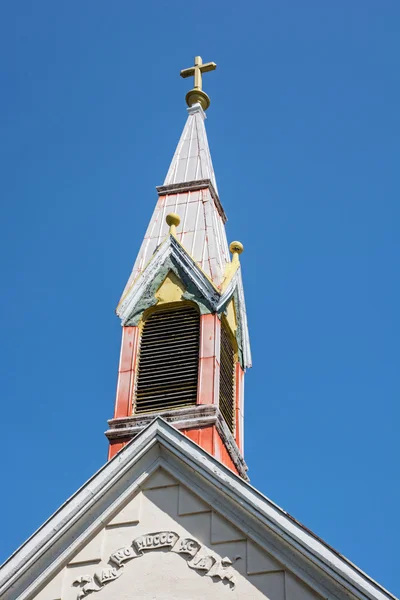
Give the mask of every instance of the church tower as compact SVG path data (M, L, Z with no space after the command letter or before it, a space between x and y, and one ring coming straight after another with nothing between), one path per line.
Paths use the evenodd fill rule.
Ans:
M202 88L202 73L216 69L216 63L202 63L201 57L196 57L194 66L180 72L182 77L194 76L194 88L186 95L188 117L163 184L157 188L158 200L133 268L117 308L122 327L122 339L115 410L106 433L110 443L109 458L113 457L124 445L137 435L157 416L162 417L245 480L247 468L243 456L244 376L251 362L246 312L239 257L243 250L242 243L233 240L228 247L225 229L226 217L219 195L205 128L206 111L210 104L209 98Z
M216 69L214 63L203 64L200 56L195 58L195 66L180 72L183 77L195 75L195 86L187 93L188 118L163 185L157 188L159 198L129 279L116 311L122 322L122 340L115 411L106 434L110 443L108 461L82 486L0 567L0 600L134 600L248 600L396 600L394 596L268 498L249 485L243 455L243 383L245 371L251 364L240 261L243 246L238 242L227 243L225 231L226 216L220 200L205 131L205 113L211 101L202 89L202 73Z

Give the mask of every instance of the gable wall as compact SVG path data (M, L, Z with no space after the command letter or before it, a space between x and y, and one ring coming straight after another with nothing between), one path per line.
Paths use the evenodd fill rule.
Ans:
M113 515L104 527L71 558L58 574L38 593L30 598L37 600L79 600L90 596L92 600L146 600L155 598L169 600L199 600L207 597L236 600L248 598L278 600L315 600L320 597L290 573L269 554L255 544L241 531L218 514L217 507L210 507L164 471L158 470L146 481L141 490L132 497L118 513ZM124 552L138 552L134 539L140 547L142 536L148 540L151 549L142 550L142 554L124 562L119 566L109 558L120 548L129 548ZM179 536L173 546L159 547L159 542L175 534ZM189 537L192 554L180 552ZM106 577L104 586L99 585L95 572ZM230 567L223 558L229 558L233 563Z

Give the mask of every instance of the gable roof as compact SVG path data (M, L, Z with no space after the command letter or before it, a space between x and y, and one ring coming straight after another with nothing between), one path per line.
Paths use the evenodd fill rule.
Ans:
M0 597L4 600L22 600L29 597L55 574L60 564L73 554L86 538L119 506L123 506L125 499L160 467L188 486L206 502L215 507L228 520L233 521L259 546L273 550L275 558L321 595L325 597L348 600L349 596L360 599L393 600L393 596L354 565L326 544L275 504L162 419L157 418L86 483L4 563L0 571Z
M204 300L209 309L216 312L221 312L235 293L238 322L238 326L243 349L243 366L247 368L251 367L251 354L244 293L240 267L233 275L223 290L219 289L202 270L182 245L174 236L169 234L158 247L144 269L133 282L122 298L117 308L117 314L120 318L123 325L132 324L132 316L143 312L148 306L148 301L155 303L154 295L150 291L157 279L158 274L165 270L165 265L176 268L178 276L189 281ZM147 304L142 302L146 296Z

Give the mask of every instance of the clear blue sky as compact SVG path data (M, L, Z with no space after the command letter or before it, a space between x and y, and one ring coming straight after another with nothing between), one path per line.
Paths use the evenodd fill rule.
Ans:
M190 66L195 54L218 63L218 70L205 76L205 87L212 100L207 127L222 202L228 215L228 239L240 239L246 248L242 258L254 364L246 379L246 458L254 485L390 590L399 595L398 552L400 490L399 475L399 381L400 297L399 275L400 3L396 0L277 1L219 2L95 0L61 2L24 0L2 3L0 18L1 91L1 301L2 483L0 510L3 520L0 559L4 559L106 461L107 444L103 433L113 412L121 329L114 310L133 263L156 200L155 186L162 183L186 117L184 99L189 82L179 78L179 69Z

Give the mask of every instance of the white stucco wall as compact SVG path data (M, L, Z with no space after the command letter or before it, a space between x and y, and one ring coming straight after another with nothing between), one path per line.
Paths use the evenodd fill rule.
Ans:
M32 597L38 600L76 600L80 597L102 600L198 600L206 598L237 600L267 598L271 600L315 600L320 597L280 565L273 557L250 541L245 534L171 477L164 471L158 470L146 483L106 525L84 546L40 592ZM121 548L128 548L137 557L124 561L121 567L110 559L111 555ZM109 578L104 586L99 585L99 579L90 580L97 572L100 576L104 572ZM147 536L147 541L151 548L143 549L146 539L140 540L141 536ZM178 552L180 548L191 550L192 555ZM157 532L166 532L156 537L148 536ZM162 542L171 544L160 548ZM100 591L89 591L90 586ZM188 538L192 541L185 545Z

